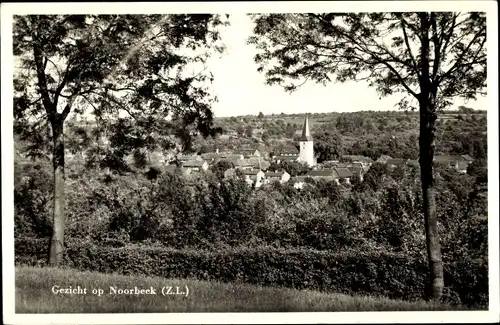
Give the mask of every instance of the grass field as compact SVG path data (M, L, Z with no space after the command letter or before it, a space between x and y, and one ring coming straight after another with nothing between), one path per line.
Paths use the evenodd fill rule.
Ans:
M175 312L299 312L320 311L324 312L343 311L367 311L454 310L459 308L425 302L407 302L374 297L354 296L339 294L328 294L320 292L257 286L237 283L232 284L190 280L169 279L94 273L52 268L16 267L16 313L118 313ZM110 294L110 286L123 289L136 287L145 289L152 287L156 289L156 295L146 294L141 295L117 294ZM51 289L55 285L64 288L87 288L87 294L54 294ZM162 295L161 287L172 287L174 293L179 286L179 292L185 291L186 285L189 291L187 295ZM90 293L91 288L101 288L104 293L100 296Z

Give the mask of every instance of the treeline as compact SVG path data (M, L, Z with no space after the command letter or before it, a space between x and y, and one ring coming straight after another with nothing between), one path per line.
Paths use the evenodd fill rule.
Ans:
M355 243L392 250L402 250L412 253L420 252L424 245L421 212L421 198L418 167L387 169L386 165L376 163L365 175L363 183L356 179L351 185L338 185L334 182L312 181L302 190L295 189L292 184L275 184L255 191L241 179L222 179L222 173L208 173L195 179L185 177L180 173L170 173L159 171L155 174L143 173L114 174L106 171L86 170L76 165L68 168L67 206L68 218L67 237L90 237L97 241L111 236L129 241L154 240L173 247L206 247L224 245L276 245L282 247L306 246L317 249L326 249L340 245L351 246ZM46 237L50 235L51 176L49 162L26 163L16 165L15 196L15 231L20 236ZM479 191L487 181L487 169L484 162L476 161L469 168L471 175L458 173L453 169L437 166L438 210L441 224L455 227L462 222L470 222L478 215L486 215L486 204L477 210L481 205ZM446 236L465 235L446 227L443 235L446 243ZM452 240L445 245L460 245L458 241Z
M312 114L309 118L315 142L315 151L318 156L318 161L336 159L344 154L361 155L376 159L382 155L389 155L395 158L418 159L418 114L413 112L366 112L330 113L316 116ZM217 120L218 125L226 132L233 129L240 129L241 138L228 140L215 138L204 139L200 137L193 142L193 150L198 151L216 147L223 148L236 148L244 146L261 147L262 151L272 152L281 142L290 145L297 145L300 135L296 133L302 128L302 115L292 119L288 116L260 117L250 117L238 118L234 117ZM467 154L475 158L485 158L487 151L487 121L486 114L461 114L453 115L447 111L437 122L436 145L436 154L447 155L462 155ZM259 129L262 131L250 137L249 129Z

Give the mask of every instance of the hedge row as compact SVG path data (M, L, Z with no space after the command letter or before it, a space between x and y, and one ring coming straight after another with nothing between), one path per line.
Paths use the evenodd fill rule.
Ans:
M189 278L227 282L238 281L269 286L277 286L352 294L380 295L396 299L413 300L422 299L428 271L426 262L403 255L391 253L346 251L341 252L308 250L288 250L266 247L258 248L235 248L216 251L182 250L162 247L140 246L112 247L98 246L92 243L70 242L66 246L65 265L72 268L107 273L116 273L130 275L158 276L168 278ZM487 266L467 263L455 263L452 265L448 264L445 276L445 293L444 298L445 302L475 306L488 306L488 287ZM16 264L29 265L42 265L46 259L48 239L18 239L15 243Z

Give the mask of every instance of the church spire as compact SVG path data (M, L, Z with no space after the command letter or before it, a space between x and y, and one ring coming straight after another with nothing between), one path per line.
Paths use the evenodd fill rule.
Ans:
M310 133L309 126L308 117L306 113L305 117L303 129L301 139L300 137L300 141L313 141L313 139Z

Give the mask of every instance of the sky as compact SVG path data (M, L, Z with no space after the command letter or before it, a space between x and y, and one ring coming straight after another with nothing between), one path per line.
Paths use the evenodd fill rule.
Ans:
M294 93L290 94L284 91L282 87L265 85L265 79L263 74L257 72L257 67L252 58L257 52L253 45L247 45L246 41L252 33L253 24L250 18L242 13L237 13L230 16L230 24L221 34L222 40L227 47L226 52L222 57L211 60L208 64L208 68L214 75L213 89L218 98L218 102L214 104L213 111L217 117L241 115L256 115L261 111L265 114L278 114L282 112L290 114L303 113L348 112L364 110L384 111L398 109L394 106L402 99L401 94L380 99L374 88L369 88L366 82L331 83L326 86L312 83L307 83ZM460 100L455 100L455 107L465 104L466 106L478 109L486 109L486 101L484 97L475 101L470 101L466 103Z
M366 82L331 83L325 86L311 82L306 83L296 91L292 93L285 92L282 87L266 85L264 74L257 72L257 66L253 59L257 51L253 45L247 44L248 37L252 35L253 23L245 13L231 13L230 18L230 25L223 28L221 35L222 41L226 47L226 52L222 55L213 56L207 63L207 70L211 71L214 76L214 81L210 87L219 100L211 106L216 117L221 117L247 115L257 115L262 111L265 115L283 113L292 114L338 112L349 112L367 110L382 111L399 109L395 106L402 98L402 94L385 97L380 99L374 88L370 88ZM486 109L487 105L486 97L466 103L460 99L455 99L454 108L463 105L477 109ZM92 119L89 111L85 116Z

